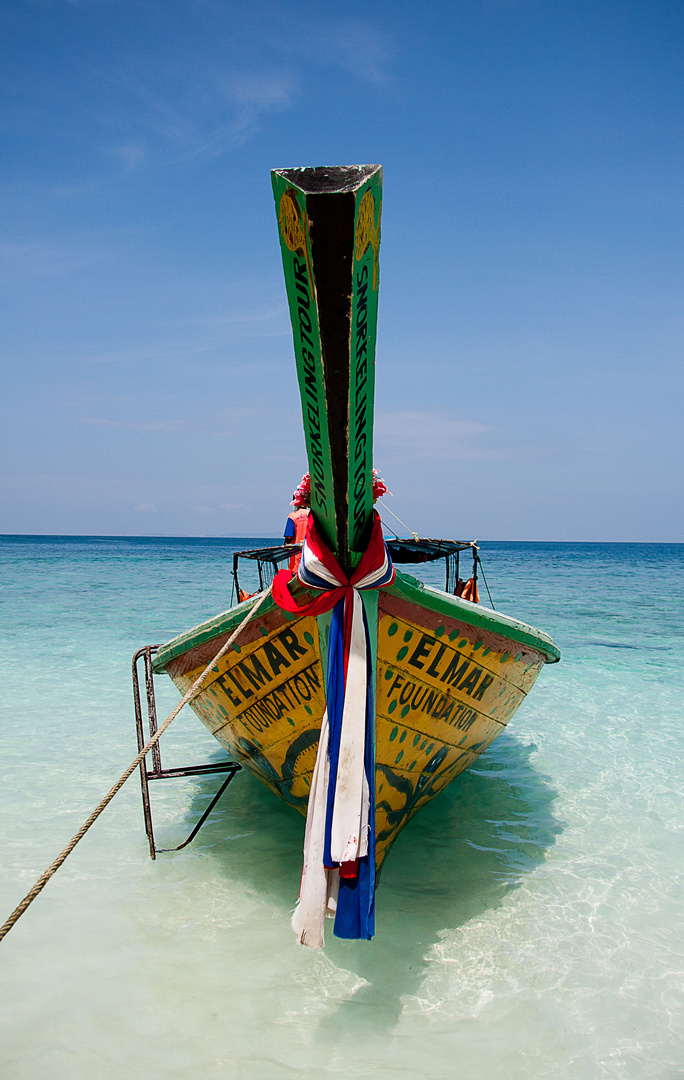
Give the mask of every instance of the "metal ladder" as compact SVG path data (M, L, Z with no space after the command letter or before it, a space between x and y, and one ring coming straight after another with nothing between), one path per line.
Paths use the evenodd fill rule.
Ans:
M163 769L160 747L158 742L151 750L152 767L148 769L147 758L140 763L140 773L142 800L146 834L149 842L150 855L153 861L158 853L180 850L188 845L195 837L233 778L242 768L239 763L229 760L222 762ZM202 776L226 772L226 778L188 837L183 843L174 848L164 849L156 848L149 787L149 781L194 776ZM135 653L132 663L132 676L138 750L142 750L148 738L156 734L158 727L152 660L160 645L144 646ZM145 736L139 665L141 658L144 663L144 678L149 736Z

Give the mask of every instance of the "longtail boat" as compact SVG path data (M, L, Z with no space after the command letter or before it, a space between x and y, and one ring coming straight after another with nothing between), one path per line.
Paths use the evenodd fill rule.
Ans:
M194 699L191 707L226 750L283 800L307 817L302 893L292 922L300 942L316 947L323 942L322 918L335 913L335 934L345 937L372 937L376 875L394 840L413 815L484 752L516 712L544 665L561 658L549 635L479 604L474 580L465 599L454 562L467 550L478 560L475 543L420 539L385 542L373 503L372 448L382 173L377 164L347 167L273 170L272 179L294 341L311 486L311 514L298 572L278 569L293 553L287 547L239 553L258 562L261 591L167 643L155 654L154 671L167 673L184 693L261 596L262 605ZM447 566L447 590L430 587L393 567L393 561L419 562L444 556ZM275 574L271 593L263 600L268 566Z

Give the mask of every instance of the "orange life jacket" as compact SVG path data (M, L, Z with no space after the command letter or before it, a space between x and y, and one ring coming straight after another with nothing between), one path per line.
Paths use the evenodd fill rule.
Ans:
M293 539L293 543L299 544L303 543L305 537L310 510L305 508L296 510L288 516L294 522L295 532ZM289 561L289 569L294 573L296 573L301 557L301 552L297 552Z

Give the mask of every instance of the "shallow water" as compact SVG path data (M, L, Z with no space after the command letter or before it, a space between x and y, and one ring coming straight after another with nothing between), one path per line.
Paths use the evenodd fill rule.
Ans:
M489 752L407 826L387 860L377 898L377 938L371 943L329 941L323 953L297 947L288 923L299 881L303 820L242 772L190 848L149 861L135 776L0 946L0 1074L3 1080L228 1077L521 1078L672 1078L684 1075L682 1007L682 753L684 545L482 544L485 571L496 607L550 632L564 654L562 663L545 669L529 699ZM2 698L1 917L10 912L135 754L129 660L139 645L162 641L229 606L231 553L261 541L0 537ZM167 781L152 791L159 845L180 843L217 787L215 779ZM221 751L190 712L181 715L164 740L165 765L219 759ZM178 699L172 685L159 679L160 714Z

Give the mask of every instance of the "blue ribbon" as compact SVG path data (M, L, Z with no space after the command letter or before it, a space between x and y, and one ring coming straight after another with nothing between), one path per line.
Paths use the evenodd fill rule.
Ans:
M374 936L375 866L375 795L374 728L374 688L370 636L364 607L363 616L367 647L367 688L364 767L370 793L368 854L358 860L358 878L340 878L337 910L334 925L334 936L347 939L370 939ZM326 691L329 727L329 775L324 852L324 864L329 867L339 865L331 859L331 836L344 703L344 599L333 607L329 634Z

